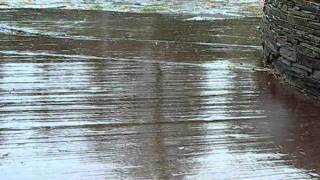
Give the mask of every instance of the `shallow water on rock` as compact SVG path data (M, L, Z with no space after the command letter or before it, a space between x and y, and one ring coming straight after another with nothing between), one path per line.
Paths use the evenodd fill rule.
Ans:
M179 13L196 15L201 19L205 18L207 19L239 17L247 16L253 17L260 16L263 2L263 0L181 0L177 1L159 0L0 0L0 8L36 8L45 9L49 8L86 10L105 11L127 12L150 13L156 13L175 14Z
M57 9L2 9L0 15L0 179L181 179L315 179L319 177L320 169L320 156L318 151L320 143L319 104L314 102L275 80L266 73L252 70L260 66L261 58L260 36L257 29L259 18L251 17L197 21L191 20L195 15L122 13L116 12L92 11Z

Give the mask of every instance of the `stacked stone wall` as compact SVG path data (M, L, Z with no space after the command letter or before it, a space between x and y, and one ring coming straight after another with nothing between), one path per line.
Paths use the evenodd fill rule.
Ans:
M303 0L265 0L264 13L262 24L262 43L264 51L265 62L272 65L280 75L296 86L307 91L313 95L320 96L320 0L309 1Z

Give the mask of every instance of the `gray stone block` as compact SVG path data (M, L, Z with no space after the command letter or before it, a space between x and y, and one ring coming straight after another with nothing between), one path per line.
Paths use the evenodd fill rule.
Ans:
M276 70L283 76L289 79L301 88L305 89L311 93L316 94L320 96L320 0L265 0L264 15L261 26L262 32L262 42L264 50L263 51L266 62L273 64Z

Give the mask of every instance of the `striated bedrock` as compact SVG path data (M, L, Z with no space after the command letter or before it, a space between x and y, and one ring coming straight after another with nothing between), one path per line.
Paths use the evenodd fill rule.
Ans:
M273 66L277 72L291 83L299 88L319 97L320 95L320 0L307 1L305 0L266 0L264 7L264 14L261 27L262 29L262 42L264 53L265 62Z

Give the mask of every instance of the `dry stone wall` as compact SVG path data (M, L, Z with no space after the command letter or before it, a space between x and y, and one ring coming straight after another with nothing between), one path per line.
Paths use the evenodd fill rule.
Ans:
M264 53L265 62L272 65L280 74L296 86L307 91L313 95L320 96L320 0L309 1L303 0L265 0L264 13L261 27L262 29L262 42Z

